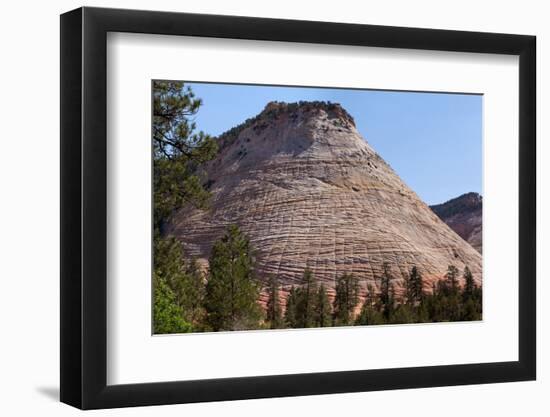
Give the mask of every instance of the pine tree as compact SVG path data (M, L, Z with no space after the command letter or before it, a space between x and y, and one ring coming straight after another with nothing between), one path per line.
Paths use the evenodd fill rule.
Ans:
M293 328L297 328L297 299L298 297L297 290L293 285L289 291L286 302L285 313L284 317L286 326Z
M207 205L210 194L202 185L204 181L197 167L202 163L213 158L217 151L217 145L214 139L202 132L196 132L196 126L192 119L197 113L202 103L201 99L196 98L192 90L182 82L164 81L153 81L153 119L152 123L153 153L153 180L154 222L155 228L161 231L164 223L172 213L186 203L202 208Z
M456 294L457 293L459 288L458 279L458 274L459 272L457 268L453 265L449 265L447 271L445 275L445 279L447 286L449 290L452 294Z
M388 263L383 263L383 270L382 275L380 279L380 291L379 295L380 303L384 306L388 304L390 297L390 292L391 282L393 278L391 274L390 269Z
M380 312L375 308L375 291L372 285L368 283L365 299L360 313L355 321L355 325L369 325L382 324L385 322L384 318Z
M407 303L415 305L421 302L424 295L423 292L423 280L421 275L416 266L413 266L409 275L406 280L406 293Z
M481 318L476 310L476 306L474 301L472 298L468 298L464 303L464 307L462 316L461 320L465 321L469 321L480 320Z
M461 295L458 279L458 269L452 265L449 265L448 269L443 279L439 280L436 286L434 283L434 290L432 294L426 302L429 315L431 321L439 322L444 321L455 321L462 320L464 315L464 297L463 292Z
M389 320L391 313L393 309L394 299L394 291L392 283L393 277L391 273L390 268L388 263L384 263L382 275L380 279L380 290L379 297L380 309L382 312L385 319Z
M195 132L196 127L191 119L198 111L201 105L201 100L196 98L189 87L185 88L184 83L176 82L154 81L153 86L153 119L152 123L153 159L153 215L154 235L153 242L154 272L160 283L155 289L154 302L163 303L163 307L152 306L155 312L167 311L167 300L175 304L169 309L173 312L177 309L185 322L193 323L193 330L197 330L202 324L204 313L202 306L204 291L204 279L194 260L187 264L180 244L172 237L164 235L163 226L173 212L188 203L200 208L206 207L210 194L202 187L203 180L197 167L202 163L214 157L218 147L213 139L201 132Z
M395 285L391 282L390 287L388 294L388 301L384 309L384 315L387 321L392 322L393 322L393 316L395 312L396 308L396 294Z
M315 309L317 286L311 270L307 268L306 269L303 274L301 287L296 290L297 297L296 312L296 326L300 328L305 328L314 327L315 323Z
M274 277L270 277L267 287L268 299L266 307L266 319L271 329L276 329L284 327L284 322L283 318L280 304L279 289L279 285L278 280Z
M473 296L476 286L473 276L468 266L465 266L463 274L464 282L464 288L463 293L465 297L466 298L470 298Z
M213 331L228 330L241 330L257 328L261 315L260 309L257 303L259 295L259 287L253 276L254 263L248 239L243 235L237 226L233 225L227 229L226 234L219 240L214 243L209 262L209 273L206 287L205 308L207 314L206 321Z
M458 277L459 273L458 269L453 265L449 265L445 278L447 288L447 292L444 306L444 319L447 321L456 321L461 320L462 314L462 305L460 297L460 290Z
M336 292L333 304L334 325L340 326L344 326L352 324L354 319L353 314L356 307L359 301L359 287L358 280L353 275L345 274L337 279L335 291Z
M315 327L327 327L331 326L332 322L332 310L330 302L327 293L325 285L321 284L318 289L317 294L314 313L315 315Z
M404 324L413 323L416 321L415 308L410 304L401 304L392 310L390 317L390 324Z
M187 263L185 272L187 277L182 293L185 295L181 298L184 300L181 305L189 320L198 327L204 320L205 313L204 308L205 286L206 282L204 274L195 258L191 258Z
M462 295L463 308L461 320L468 321L481 320L482 316L482 304L481 289L476 284L472 274L468 266L465 266L463 274L464 284Z

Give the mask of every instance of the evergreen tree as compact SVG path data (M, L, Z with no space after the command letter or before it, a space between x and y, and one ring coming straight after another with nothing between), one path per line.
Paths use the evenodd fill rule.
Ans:
M461 319L464 321L469 321L480 320L481 318L477 311L475 303L473 299L471 298L467 298L464 303L463 314Z
M391 273L390 268L388 263L383 263L383 269L382 276L380 279L380 291L379 298L380 308L386 321L390 319L391 313L393 310L395 300L394 299L394 291L392 283L393 277Z
M382 275L380 279L380 287L379 300L383 307L388 304L390 299L390 292L391 282L393 278L390 271L389 264L384 262L383 266L383 270Z
M190 88L185 86L183 82L163 81L153 81L153 119L152 123L153 153L153 172L154 226L160 230L168 217L185 203L189 203L199 207L205 207L208 201L209 194L202 184L204 182L198 169L199 164L212 159L217 151L217 144L212 138L202 132L196 132L196 126L192 119L197 113L203 102L194 95Z
M153 86L153 120L152 124L153 158L153 191L154 237L153 241L154 275L158 277L161 283L155 288L154 301L164 302L162 311L167 311L165 303L171 300L174 304L169 311L180 311L183 321L192 322L195 328L203 319L204 311L201 306L204 293L204 281L199 269L193 260L187 265L180 245L174 238L163 234L163 226L171 214L185 203L189 203L199 207L205 207L210 194L203 188L198 166L215 155L217 147L213 139L201 132L195 132L195 126L191 119L198 112L202 100L196 98L189 87L185 88L184 83L176 82L154 81Z
M459 272L457 268L453 265L449 265L445 277L446 284L449 291L453 294L454 294L458 293L459 286L458 279L458 274Z
M465 297L466 298L470 298L473 296L476 286L473 276L468 266L465 266L463 274L464 282L464 288L463 293Z
M206 286L205 309L207 314L206 321L213 331L228 330L240 330L257 328L262 313L257 302L259 295L259 287L254 279L253 272L254 264L248 239L243 235L237 226L233 225L227 229L226 234L219 240L214 243L209 262L210 269Z
M154 274L166 283L174 295L174 301L180 309L182 313L182 317L185 321L196 325L201 321L202 315L202 304L204 293L204 280L196 261L192 260L187 263L184 258L182 247L180 242L172 237L160 238L157 233L154 242L155 251L154 254Z
M388 302L385 306L384 311L384 315L386 319L388 322L392 322L394 313L396 308L397 301L396 300L396 293L395 286L392 282L392 284L390 284L389 296L388 297Z
M325 285L321 284L318 289L317 294L314 313L315 315L315 327L327 327L331 326L332 322L332 311L330 302L327 293Z
M416 266L413 266L409 275L406 279L406 298L407 303L415 305L419 303L423 297L423 280L421 274L418 270Z
M450 265L444 278L438 281L432 294L426 302L430 319L435 322L450 321L455 321L462 320L464 306L458 282L458 276L456 267Z
M284 317L286 326L293 328L297 328L297 300L298 296L296 288L292 286L289 291L286 302L285 313Z
M279 285L278 280L274 277L270 277L267 288L268 298L266 309L266 319L271 329L276 329L284 327L284 322L283 318L280 304L279 289Z
M376 309L375 302L375 291L372 285L368 283L367 290L364 302L362 306L361 311L355 321L355 325L370 325L381 324L385 323L383 315Z
M390 316L390 324L405 324L412 323L416 322L416 315L415 308L410 304L399 304L396 308L392 309Z
M475 320L481 320L482 318L482 289L480 286L474 285L474 289L473 291L472 298L475 308L476 313L476 317Z
M314 327L315 323L315 307L317 291L317 286L314 279L312 271L310 269L306 268L303 275L301 287L296 290L297 297L296 312L296 326L300 328L305 328Z
M449 303L448 301L451 294L451 288L446 278L437 282L437 290L434 296L434 315L437 320L435 321L449 321Z
M153 282L154 291L153 314L153 334L186 333L192 331L192 326L183 319L183 312L176 302L174 294L166 282L161 278L155 275Z
M453 265L449 265L445 278L446 284L448 288L448 291L446 295L445 306L445 321L457 321L461 320L462 314L462 305L460 297L460 290L458 277L459 273L458 269Z
M334 324L338 326L345 326L353 323L353 313L359 301L359 287L358 280L353 275L345 274L337 279L336 285L333 311L334 319Z
M185 317L195 325L199 327L204 320L205 313L204 308L205 286L206 282L204 274L195 258L191 258L187 263L185 272L186 280L181 284L183 284L179 292L178 297L181 306L185 313Z
M477 287L472 274L468 266L466 266L463 273L464 285L462 295L463 306L461 319L466 321L481 320L482 316L482 303L481 290Z
M429 304L426 299L430 297L431 296L424 294L416 312L416 322L421 323L426 323L432 321L431 319L430 321L429 310Z

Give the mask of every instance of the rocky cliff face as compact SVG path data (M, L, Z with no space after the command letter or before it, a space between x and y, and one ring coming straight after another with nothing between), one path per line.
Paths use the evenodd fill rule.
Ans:
M374 278L380 276L384 262L388 262L395 277L395 286L399 292L402 277L415 265L422 271L428 288L433 280L442 278L448 266L452 264L461 269L468 264L477 283L481 284L481 256L434 214L360 135L351 116L340 105L323 103L286 104L273 102L268 104L262 113L221 137L219 155L205 167L212 196L211 210L202 211L185 208L176 213L168 230L182 241L188 253L207 263L212 243L222 235L228 224L237 223L248 236L256 252L258 275L262 280L271 275L277 276L284 286L298 284L305 268L309 267L319 281L333 288L336 277L344 273L353 273L365 287L368 282L376 286Z
M442 204L430 206L433 211L452 229L461 237L482 254L482 196L477 193L471 192L450 200Z

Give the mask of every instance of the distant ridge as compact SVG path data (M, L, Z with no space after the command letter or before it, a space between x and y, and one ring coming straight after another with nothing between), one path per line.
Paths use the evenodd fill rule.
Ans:
M450 200L444 203L430 206L431 209L452 229L461 237L482 254L482 196L474 192L470 192Z

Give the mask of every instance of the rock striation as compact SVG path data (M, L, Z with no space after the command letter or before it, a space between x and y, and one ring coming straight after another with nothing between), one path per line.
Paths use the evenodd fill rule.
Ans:
M450 200L442 204L430 206L433 211L452 229L461 237L482 254L482 196L474 192L470 192Z
M469 266L478 284L482 281L481 255L445 224L399 177L357 131L352 117L338 104L320 102L288 103L270 102L259 115L219 137L220 149L218 156L204 167L212 197L211 208L205 211L183 208L174 215L167 231L182 241L188 254L197 258L206 265L214 241L221 237L229 224L238 224L250 239L255 251L258 278L265 280L270 276L276 276L285 287L299 283L305 268L310 268L317 280L333 288L336 277L344 273L355 274L364 288L369 283L376 286L385 262L389 263L397 292L402 286L402 278L415 264L424 275L426 288L431 288L431 282L442 278L451 263L460 269Z

